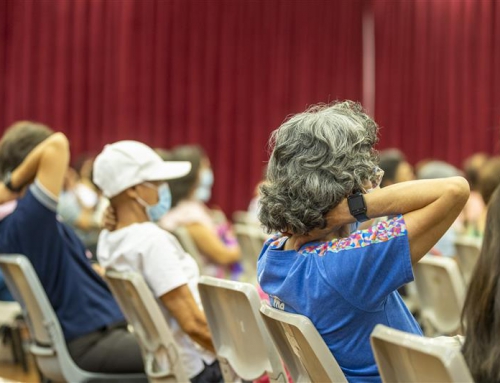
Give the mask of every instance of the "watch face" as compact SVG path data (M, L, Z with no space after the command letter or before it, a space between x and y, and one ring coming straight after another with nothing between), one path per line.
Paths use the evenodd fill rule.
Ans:
M361 211L361 212L365 211L365 206L363 197L360 195L354 197L349 199L349 206L351 211Z

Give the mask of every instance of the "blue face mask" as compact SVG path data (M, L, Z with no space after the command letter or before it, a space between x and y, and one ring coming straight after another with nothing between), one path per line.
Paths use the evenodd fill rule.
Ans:
M213 173L211 169L207 168L202 171L200 175L200 182L198 187L195 193L195 198L203 202L208 202L211 197L211 192L212 186L214 182L214 177Z
M157 222L171 209L172 198L170 190L167 184L165 183L157 187L158 197L158 203L154 205L148 205L146 202L139 198L137 199L139 203L145 207L149 220L153 222Z

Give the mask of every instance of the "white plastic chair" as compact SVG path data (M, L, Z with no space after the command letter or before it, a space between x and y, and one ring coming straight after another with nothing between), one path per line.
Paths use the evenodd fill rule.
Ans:
M419 297L421 312L421 317L424 324L424 329L427 336L432 336L438 334L455 334L460 328L460 320L462 308L465 300L466 291L466 287L456 262L450 258L428 255L421 259L419 263L414 266L415 281Z
M256 267L258 258L264 244L266 237L259 226L247 224L234 224L234 231L243 254L243 268L244 270L243 281L253 283L257 283L257 274Z
M453 347L442 343L439 338L427 338L407 333L378 324L373 331L370 339L376 362L383 382L419 383L424 382L454 383L459 382L474 382L459 347Z
M311 321L306 316L289 313L270 307L268 303L262 303L260 310L265 323L282 358L291 375L294 382L309 382L313 383L334 382L347 382L345 377L337 362Z
M456 253L456 257L460 270L465 281L467 285L469 284L472 276L473 271L477 262L479 258L480 253L482 244L482 240L478 238L463 237L459 237L455 242Z
M146 373L150 380L156 382L185 382L190 381L183 367L178 347L158 304L149 288L141 275L134 272L123 273L107 269L105 277L126 318L133 328L144 356Z
M181 245L184 250L193 257L202 271L202 266L204 265L203 258L191 236L185 227L180 226L172 233L177 239Z
M56 382L82 382L111 380L119 382L136 381L146 381L146 376L142 374L107 374L84 371L76 365L69 354L60 324L37 275L30 261L23 255L15 254L11 255L0 255L0 267L4 274L7 285L13 296L23 306L23 312L31 334L32 340L29 349L34 356L37 364L44 377Z
M198 285L201 299L211 332L213 341L225 381L230 382L235 380L234 374L245 380L256 380L266 373L271 381L284 383L288 381L277 350L271 340L266 327L259 313L260 299L256 289L252 284L219 279L202 275Z

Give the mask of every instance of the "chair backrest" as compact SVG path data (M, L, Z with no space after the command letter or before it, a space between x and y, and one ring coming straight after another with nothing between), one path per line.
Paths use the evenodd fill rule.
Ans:
M243 253L243 257L244 281L252 283L257 283L256 272L256 267L258 258L264 244L266 238L260 227L256 225L246 224L235 224L233 227L237 239Z
M201 299L211 332L213 341L224 376L225 381L233 381L235 376L230 376L232 371L241 378L245 380L256 380L264 374L268 375L271 382L287 382L287 378L278 353L272 341L265 325L259 313L260 299L256 289L252 284L219 279L202 275L198 285ZM229 365L230 369L225 366Z
M21 305L32 339L30 350L34 356L42 374L47 378L53 381L83 382L95 379L99 380L118 379L124 381L131 376L137 378L144 375L103 374L87 372L79 368L74 362L69 354L60 324L41 283L30 261L23 255L14 254L10 255L0 255L0 267L3 272L8 287L14 297Z
M346 378L337 362L311 321L306 317L302 315L288 313L271 307L268 303L262 303L260 310L270 334L287 368L291 375L294 382L347 382Z
M133 328L142 350L145 362L146 373L151 380L166 382L180 382L189 381L182 363L179 350L158 303L141 275L134 272L127 272L123 273L111 270L107 270L105 276L107 281L126 318Z
M455 242L456 254L457 261L461 272L464 279L467 285L469 284L472 276L472 274L480 254L482 244L482 240L478 238L463 237L459 237Z
M473 382L471 375L459 347L453 347L440 343L439 338L427 338L407 333L381 325L377 325L371 335L371 344L381 377L383 382L408 383L433 382L445 383L460 382Z
M185 227L180 226L172 233L177 239L185 251L190 254L200 267L200 269L204 269L201 267L204 263L203 261L203 257L199 251L194 241L189 233Z
M460 320L461 312L465 299L466 291L466 287L456 262L450 258L434 256L425 256L414 268L415 280L421 307L421 314L424 321L427 336L437 333L444 334L451 334L456 332L460 327Z

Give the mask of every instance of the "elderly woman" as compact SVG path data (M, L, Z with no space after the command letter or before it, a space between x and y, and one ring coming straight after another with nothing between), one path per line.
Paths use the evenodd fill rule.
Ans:
M410 333L421 334L421 330L396 291L401 286L413 280L412 265L428 252L454 221L466 202L469 194L468 183L462 177L405 182L378 189L382 174L377 167L377 156L373 147L377 141L377 124L354 102L343 102L327 106L315 107L291 118L272 134L271 141L273 149L268 166L267 183L261 187L262 196L259 218L269 232L283 232L266 242L258 262L258 278L263 290L270 295L272 305L277 308L309 317L318 330L350 382L378 382L380 378L370 346L369 337L375 325L381 323ZM369 219L384 216L392 217L364 231L356 231L358 223Z

